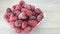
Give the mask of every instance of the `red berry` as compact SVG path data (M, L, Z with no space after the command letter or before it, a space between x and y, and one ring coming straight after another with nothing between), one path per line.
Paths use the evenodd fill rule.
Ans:
M27 17L25 12L21 12L18 17L18 19L26 19Z
M30 6L31 10L34 11L35 10L35 6L31 5Z
M20 0L20 5L22 6L25 2L22 0L21 2Z
M36 19L36 16L30 16L29 19Z
M39 14L42 12L39 8L36 8L35 11L38 15Z
M17 20L17 16L15 16L12 14L11 13L10 20L11 21Z
M14 27L14 28L16 32L21 33L23 30L20 28Z
M25 3L24 2L23 7L27 9L31 9L30 6L31 5L29 5Z
M9 18L6 14L5 17L4 15L5 19L9 19Z
M9 17L10 17L12 13L10 12L6 14L8 18Z
M36 16L38 15L34 12L32 12L34 16Z
M15 23L16 28L17 27L20 27L21 26L22 20L17 20Z
M29 26L27 26L24 30L25 33L28 33L33 29Z
M7 8L6 12L7 10L7 13L12 12L11 8Z
M27 17L28 16L32 16L32 11L28 10L26 10Z
M26 12L27 9L23 8L22 7L21 12Z
M20 5L16 5L15 11L16 10L20 10L21 8L21 6Z
M15 27L14 23L16 23L14 21L10 21L9 24L13 27Z
M20 13L20 11L14 11L14 13L17 17Z
M37 20L40 21L43 19L43 14L42 13L37 16Z
M16 7L16 5L15 5L11 8L15 9Z
M27 21L23 21L22 23L22 27L23 29L26 28L27 25Z
M29 25L33 27L35 27L37 25L37 21L35 20L30 20L28 21L28 25Z
M32 16L32 11L28 10L29 9L22 8L21 11L26 13L27 16Z

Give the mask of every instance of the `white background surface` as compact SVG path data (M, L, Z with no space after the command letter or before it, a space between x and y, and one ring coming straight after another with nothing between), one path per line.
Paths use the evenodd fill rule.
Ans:
M25 0L26 3L34 5L37 7L39 7L46 15L47 16L43 19L45 19L35 30L30 33L31 34L60 34L60 0ZM7 7L11 7L16 4L20 2L20 0L0 0L0 34L16 34L11 28L7 22L6 24L6 20L5 22L3 15L4 17L5 12Z

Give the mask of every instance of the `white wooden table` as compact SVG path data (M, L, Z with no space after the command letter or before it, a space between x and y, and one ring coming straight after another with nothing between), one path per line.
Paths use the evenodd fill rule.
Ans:
M39 7L46 15L46 17L45 17L43 22L37 27L39 28L37 28L29 34L60 34L60 0L34 0L36 1L32 0L25 0L26 2L26 3L34 5L37 7ZM0 34L16 34L11 28L8 23L7 24L3 17L5 13L7 7L12 7L12 5L19 3L20 0L0 0Z

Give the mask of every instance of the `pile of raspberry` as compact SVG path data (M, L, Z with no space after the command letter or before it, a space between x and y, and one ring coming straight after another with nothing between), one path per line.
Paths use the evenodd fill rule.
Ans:
M36 6L30 5L29 5L23 1L20 1L20 3L15 5L11 8L7 8L6 11L5 18L9 24L13 27L16 32L20 34L26 34L32 30L39 22L40 24L40 21L44 18L43 13L40 9L35 7Z

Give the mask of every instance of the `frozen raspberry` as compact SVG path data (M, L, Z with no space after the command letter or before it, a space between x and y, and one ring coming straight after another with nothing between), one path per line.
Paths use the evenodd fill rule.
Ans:
M11 13L10 20L11 21L17 20L17 16L15 16L12 14Z
M20 0L20 5L22 6L25 2L22 0L21 2Z
M23 29L26 28L27 25L27 21L23 21L22 23L22 27Z
M28 33L33 29L29 26L25 28L24 31L26 33Z
M31 10L34 11L35 10L35 6L31 5L30 6Z
M31 9L30 6L31 5L29 5L25 3L24 2L23 7L27 9Z
M21 12L18 17L18 19L26 19L27 17L25 12Z
M7 10L7 13L12 12L11 8L7 8L6 12Z
M15 5L11 8L15 9L16 7L16 5Z
M8 23L9 21L10 23L9 17L6 15L4 16Z
M9 18L6 14L5 17L4 15L5 19L9 19Z
M10 22L10 17L12 13L10 12L8 13L4 16L7 21Z
M14 27L15 31L19 33L21 33L23 30L22 29L18 27Z
M28 16L32 16L32 11L28 10L26 10L27 17Z
M21 8L21 6L20 5L16 5L15 11L16 10L20 10Z
M29 19L33 19L32 20L37 18L35 17L37 16L30 16Z
M35 11L38 15L39 14L42 12L39 8L36 8Z
M38 15L34 12L32 12L34 16L36 16Z
M6 14L8 15L6 16L10 17L12 13L10 12Z
M9 24L13 27L15 27L14 23L16 22L14 21L10 21Z
M28 22L28 26L29 25L33 27L37 25L37 21L35 20L29 20Z
M20 11L14 11L14 13L17 17L20 13Z
M27 9L23 8L22 7L21 12L26 12Z
M32 16L32 11L28 10L29 9L22 8L21 11L26 13L27 16Z
M17 20L15 23L16 28L17 27L20 27L21 26L22 20Z
M37 20L40 21L43 19L43 14L42 13L37 16Z

